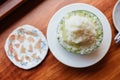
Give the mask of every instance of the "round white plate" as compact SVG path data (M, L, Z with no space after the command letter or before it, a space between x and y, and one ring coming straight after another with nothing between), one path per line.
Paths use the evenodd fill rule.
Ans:
M21 26L16 29L9 35L7 39L4 47L6 52L7 57L9 58L12 63L20 68L25 69L30 69L36 66L42 62L47 54L48 48L47 40L45 38L41 31L40 31L36 28L34 26L28 25L25 25ZM13 36L14 34L14 40L13 37L11 41L11 36ZM21 38L20 36L25 36ZM36 47L37 45L37 49Z
M118 0L114 7L113 12L113 17L112 15L113 19L113 22L115 26L115 27L119 32L120 30L120 1Z
M100 11L96 8L90 5L81 3L73 3L75 4L71 4L64 7L57 11L54 15L50 21L48 25L47 34L48 44L50 49L52 53L55 57L58 60L64 64L70 66L70 67L81 68L90 66L96 63L102 59L104 57L108 50L110 46L111 42L111 30L110 25L107 19L101 11ZM73 11L75 10L86 10L91 12L95 14L100 20L103 26L103 40L100 46L97 50L90 54L86 55L75 54L68 52L62 47L61 46L58 42L57 37L57 31L56 33L58 25L58 24L65 14L69 12Z

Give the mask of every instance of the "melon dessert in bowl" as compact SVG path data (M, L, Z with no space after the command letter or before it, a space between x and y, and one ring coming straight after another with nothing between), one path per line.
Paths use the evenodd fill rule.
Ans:
M87 54L91 53L99 47L103 39L103 27L100 20L99 19L96 15L91 12L84 10L75 10L77 11L73 11L68 13L63 17L59 23L57 31L57 35L58 41L63 48L68 51L72 53L79 54Z

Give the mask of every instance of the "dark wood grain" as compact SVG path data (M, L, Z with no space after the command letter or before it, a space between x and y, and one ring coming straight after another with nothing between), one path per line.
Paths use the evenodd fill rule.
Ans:
M0 5L0 20L3 18L15 9L19 6L24 2L26 1L24 0L1 0Z
M112 19L112 14L113 8L117 0L41 0L33 0L29 1L13 12L8 16L0 22L0 26L5 27L0 29L0 80L120 80L120 44L115 44L114 40L113 39L117 33L116 29L114 27ZM15 66L10 62L5 54L4 47L5 41L9 34L10 33L16 28L21 25L25 24L29 24L34 26L41 30L45 36L46 34L47 26L49 22L49 21L55 12L62 7L68 4L73 3L78 3L76 2L80 2L89 4L94 6L101 10L106 16L110 23L112 31L112 41L111 46L105 57L99 62L96 64L90 67L81 69L72 68L65 65L64 65L55 59L55 58L51 53L49 50L47 57L46 58L40 65L33 69L29 70L23 70Z

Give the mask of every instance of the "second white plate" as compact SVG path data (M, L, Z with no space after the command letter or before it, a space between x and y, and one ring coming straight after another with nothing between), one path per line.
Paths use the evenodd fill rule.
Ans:
M113 20L113 24L114 22L115 27L119 32L120 30L120 21L119 23L120 19L120 1L118 0L114 7L113 12L113 16L112 14Z
M48 44L50 49L52 53L56 58L58 60L64 64L72 67L81 68L90 66L96 63L102 59L104 57L108 50L110 46L111 40L111 30L110 25L107 19L101 11L100 11L96 8L90 5L81 3L73 3L75 4L71 4L64 7L57 11L54 15L50 21L48 25L47 34ZM97 50L92 53L88 55L73 54L68 52L62 47L61 46L58 42L57 39L57 31L56 33L58 25L58 24L65 14L72 11L76 11L74 10L86 10L91 12L95 14L100 20L103 26L103 40L101 45Z

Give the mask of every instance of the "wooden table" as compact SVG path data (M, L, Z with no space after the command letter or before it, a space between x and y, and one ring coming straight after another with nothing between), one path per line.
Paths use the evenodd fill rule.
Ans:
M117 0L41 0L32 0L23 4L23 5L13 12L8 16L1 21L0 22L0 80L120 80L120 44L115 44L114 40L113 39L117 33L116 29L114 27L112 19L112 14L113 8ZM12 31L19 26L25 24L29 24L37 27L38 28L46 35L47 26L49 21L55 12L62 7L68 4L73 3L78 3L76 2L81 2L93 5L94 6L101 10L107 17L111 25L112 33L112 41L111 46L108 52L104 58L101 61L94 65L90 67L81 69L72 68L65 65L61 63L57 60L55 58L51 53L49 50L46 58L40 65L33 69L29 70L24 70L17 67L10 62L5 53L4 47L5 41L11 31Z
M24 0L1 0L0 5L0 20L3 18L15 9L19 6L24 2L26 1Z

